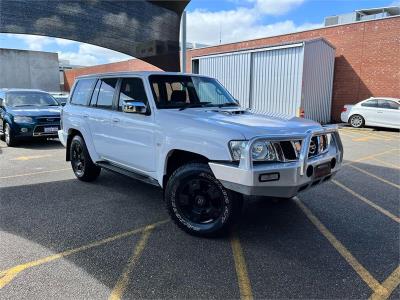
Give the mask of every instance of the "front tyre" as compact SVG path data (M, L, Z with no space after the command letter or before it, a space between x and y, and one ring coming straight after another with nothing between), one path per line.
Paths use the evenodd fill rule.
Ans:
M6 142L7 146L11 147L16 146L17 142L13 132L9 124L7 123L5 123L4 130L4 141Z
M191 163L178 168L172 175L168 181L165 191L165 197L167 209L171 217L178 226L185 231L190 234L198 236L216 236L226 233L229 228L234 222L240 214L242 206L242 196L227 189L214 177L211 170L207 164L197 163Z
M93 181L100 175L101 168L95 165L91 159L85 143L82 137L77 135L72 138L70 147L70 151L71 165L75 175L79 180L87 182Z
M356 114L351 116L349 122L352 127L356 128L360 128L364 126L365 122L364 118L360 115Z

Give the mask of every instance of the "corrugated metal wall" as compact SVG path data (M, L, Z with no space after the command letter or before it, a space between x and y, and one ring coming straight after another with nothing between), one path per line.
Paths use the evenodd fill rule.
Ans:
M249 108L256 112L278 116L296 116L300 108L304 109L306 117L321 122L326 123L330 121L334 59L334 48L322 39L275 47L194 58L199 62L199 74L210 76L218 79L232 94L241 103L242 107Z
M255 111L267 114L280 114L294 116L300 107L301 98L303 47L298 45L298 47L284 48L267 51L256 52L252 54L251 75L251 98L250 107Z
M200 60L199 67L199 74L210 76L218 79L227 89L240 103L242 107L249 107L250 87L250 65L251 53L240 53L236 54L232 54L226 55L205 57Z
M302 93L303 93L301 106L304 107L305 117L323 123L329 123L331 116L331 103L333 83L334 64L335 54L335 50L328 45L322 40L317 40L305 43L303 75L303 81L304 83Z

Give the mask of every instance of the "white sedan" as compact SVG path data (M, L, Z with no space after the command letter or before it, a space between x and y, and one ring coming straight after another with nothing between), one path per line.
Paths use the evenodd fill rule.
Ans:
M342 122L349 123L352 127L359 128L366 126L372 126L392 128L400 129L400 99L381 97L372 97L353 105L345 105L341 113L341 118Z

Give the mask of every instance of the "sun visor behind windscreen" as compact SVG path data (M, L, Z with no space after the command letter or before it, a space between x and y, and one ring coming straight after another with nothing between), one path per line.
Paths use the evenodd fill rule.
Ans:
M134 0L85 0L79 1L75 0L0 0L0 32L6 33L39 35L62 38L91 44L117 51L143 60L166 71L179 71L179 43L180 23L182 12L190 0L166 1Z

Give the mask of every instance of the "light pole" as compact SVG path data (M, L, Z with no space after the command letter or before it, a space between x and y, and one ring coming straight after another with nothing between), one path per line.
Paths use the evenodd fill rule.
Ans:
M182 73L186 73L186 47L187 49L186 40L187 31L186 28L186 11L183 11L182 17L181 28L181 70Z

